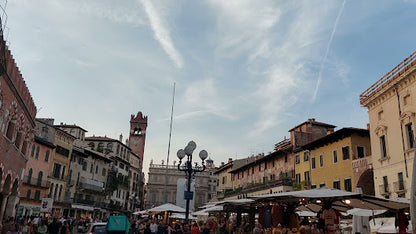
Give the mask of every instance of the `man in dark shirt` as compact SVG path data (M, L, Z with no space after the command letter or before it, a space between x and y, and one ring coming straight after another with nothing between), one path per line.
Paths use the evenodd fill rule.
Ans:
M60 226L59 223L58 223L56 218L54 218L52 224L51 222L48 226L48 232L51 234L57 234L59 231Z

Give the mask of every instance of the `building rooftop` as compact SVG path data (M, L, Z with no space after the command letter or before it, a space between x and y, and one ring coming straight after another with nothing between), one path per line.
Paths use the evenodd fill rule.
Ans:
M310 124L315 125L322 126L330 128L335 128L336 126L329 124L321 122L316 121L314 118L311 118L304 122L300 124L299 124L288 131L290 132L299 127L306 124Z
M410 56L405 59L390 71L387 73L371 86L360 95L360 104L364 106L365 106L368 101L377 93L386 88L395 81L396 81L405 74L412 70L416 69L416 51L410 55Z
M325 145L332 143L350 136L354 134L357 134L361 136L369 136L369 130L365 129L348 127L347 128L343 128L335 132L318 139L310 143L303 146L302 149L312 150Z

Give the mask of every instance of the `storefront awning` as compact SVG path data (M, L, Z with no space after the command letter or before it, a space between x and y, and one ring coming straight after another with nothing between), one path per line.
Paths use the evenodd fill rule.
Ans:
M93 211L94 209L94 207L86 206L84 205L72 204L72 208L76 209L80 209L89 211Z

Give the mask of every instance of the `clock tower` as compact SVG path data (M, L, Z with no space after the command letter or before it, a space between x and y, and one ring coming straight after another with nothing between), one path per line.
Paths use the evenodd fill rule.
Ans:
M138 156L140 160L140 165L143 165L143 161L144 153L145 143L147 124L147 116L143 116L142 112L139 111L136 116L132 115L131 114L130 125L130 129L128 145L134 154L138 155Z

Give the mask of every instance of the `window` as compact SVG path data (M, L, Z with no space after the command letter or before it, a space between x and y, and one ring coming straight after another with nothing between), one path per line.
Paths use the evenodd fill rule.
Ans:
M398 185L399 183L398 187L400 187L397 189L401 190L404 190L404 187L403 174L404 173L400 172L398 174L398 183L399 181Z
M318 186L316 184L312 184L311 187L311 189L314 189Z
M316 157L312 157L311 165L312 169L315 169L316 167L316 162L314 161L316 161L315 158Z
M365 156L365 148L362 146L357 146L357 158L364 158Z
M414 134L413 125L414 124L410 123L405 126L406 130L406 132L408 140L408 144L409 148L413 148L414 146Z
M383 111L379 111L378 114L378 120L382 120L384 116L384 112Z
M383 180L384 192L388 193L389 192L388 185L388 177L387 176L383 176Z
M320 188L325 187L325 183L323 182L320 183Z
M251 175L250 174L250 169L248 169L247 172L247 176Z
M301 181L301 177L300 173L299 173L295 175L296 180L296 184L297 182L299 184Z
M334 150L333 153L333 162L334 164L338 162L337 154L337 150Z
M12 139L14 134L15 128L15 124L11 121L10 120L7 128L6 135L6 137L10 140L14 140Z
M122 163L120 163L119 166L121 169L124 169L124 164Z
M324 166L323 155L320 155L319 158L320 167L323 167Z
M87 144L89 145L87 146L89 146L91 150L94 150L95 146L96 145L92 142L91 142Z
M20 144L22 136L22 134L19 130L17 133L17 134L14 144L18 149L20 148Z
M333 188L336 189L340 189L340 181L339 180L335 180L334 182L333 180Z
M102 176L106 176L106 169L104 167L102 170Z
M96 165L95 174L98 174L98 165Z
M252 167L252 174L254 174L254 167Z
M264 166L266 171L267 167L267 162L263 163L266 164Z
M300 164L300 155L296 155L295 158L295 164Z
M90 169L90 173L93 173L93 164L91 162Z
M31 184L31 181L33 170L31 167L28 172L28 176L27 180L28 184Z
M54 165L52 175L54 178L60 178L60 174L61 166L60 164L54 163Z
M42 181L43 173L42 171L39 171L38 176L37 182L37 186L41 186Z
M31 151L31 157L34 157L35 150L35 146L33 143Z
M48 162L49 158L50 151L48 150L46 150L45 157L45 162Z
M244 171L242 171L241 174L241 178L244 178Z
M288 156L289 155L285 154L285 162L288 162Z
M35 196L34 199L36 200L40 200L40 190L36 190L35 192Z
M40 148L38 145L36 149L35 159L38 159L39 158L39 154Z
M272 167L275 167L275 160L272 160Z
M104 144L103 143L99 143L97 149L98 152L103 152L104 146Z
M305 171L304 173L305 181L309 182L310 180L310 172L309 171Z
M261 164L259 164L259 171L261 171Z
M26 198L29 199L30 199L31 195L31 191L29 188L27 191Z
M343 160L348 160L350 158L349 151L349 146L344 146L343 148L342 146Z
M310 152L306 151L304 153L304 161L308 161L309 159L309 153Z
M384 135L380 137L379 136L380 146L381 158L383 159L387 157L386 144L385 135Z
M351 178L348 178L344 180L344 190L347 191L351 192L352 190Z
M222 176L222 184L225 184L226 180L226 179L225 175L223 178Z
M82 170L85 171L87 170L87 161L83 161Z

